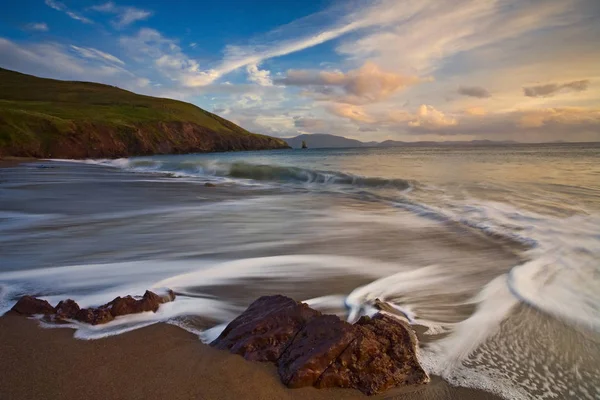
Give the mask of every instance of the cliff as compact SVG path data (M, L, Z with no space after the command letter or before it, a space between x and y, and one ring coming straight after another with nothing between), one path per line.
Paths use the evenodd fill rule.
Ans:
M96 83L64 81L41 78L0 68L0 156L42 157L47 158L112 158L142 155L202 152L277 149L288 148L287 143L280 139L251 133L227 120L188 103L174 100L140 95L111 86Z

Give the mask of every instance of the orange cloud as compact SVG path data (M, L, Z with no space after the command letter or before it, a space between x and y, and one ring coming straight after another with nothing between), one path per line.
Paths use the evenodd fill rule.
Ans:
M561 124L600 124L600 109L594 109L575 107L565 107L561 108L552 108L528 110L522 111L518 123L521 127L532 128L541 127L550 123Z
M455 118L446 115L442 112L429 105L422 104L419 108L413 120L409 122L409 126L413 127L434 128L453 126L458 124L458 122Z
M483 116L487 114L487 110L486 109L482 107L474 106L475 107L470 107L465 109L464 112L466 114L474 116Z
M372 62L366 62L361 68L345 72L337 71L289 70L285 78L277 80L276 83L291 86L306 86L315 87L314 91L310 92L325 100L355 104L373 103L385 100L397 92L408 86L432 79L430 78L422 79L415 76L408 76L382 70L379 66Z
M335 103L328 108L334 114L339 116L344 117L357 122L368 123L374 123L375 119L366 112L362 107L354 105L346 104Z

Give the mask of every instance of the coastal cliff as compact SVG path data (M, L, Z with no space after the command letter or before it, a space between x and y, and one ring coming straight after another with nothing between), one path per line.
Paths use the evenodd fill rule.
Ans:
M114 158L140 155L274 149L288 148L287 143L280 139L252 133L227 120L188 103L174 100L140 95L111 86L95 83L52 80L0 69L0 156L59 158Z

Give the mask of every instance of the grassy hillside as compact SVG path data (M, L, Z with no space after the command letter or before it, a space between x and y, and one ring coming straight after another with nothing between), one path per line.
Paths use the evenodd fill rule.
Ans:
M0 68L0 155L46 157L117 157L146 154L246 150L285 148L287 144L282 140L251 133L229 121L188 103L174 100L140 95L114 87L97 83L62 81L35 77Z

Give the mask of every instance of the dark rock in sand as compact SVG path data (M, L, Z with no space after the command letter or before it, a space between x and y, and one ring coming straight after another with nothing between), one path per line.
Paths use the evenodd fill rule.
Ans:
M85 309L82 309L76 314L75 319L81 322L87 323L93 325L103 324L111 321L115 318L108 309L100 308L89 308Z
M269 361L276 362L296 335L310 319L321 314L317 311L312 309L307 305L283 296L265 296L258 299L251 304L247 310L229 324L217 339L211 343L213 347L241 355L248 360L257 361Z
M429 382L429 377L420 365L417 358L416 349L418 344L412 328L396 318L377 313L373 318L362 317L354 326L356 338L321 376L316 387L339 387L356 388L369 395L382 392L394 387L404 385L421 384Z
M333 315L321 315L312 319L300 330L278 361L278 371L283 383L292 388L307 386L313 386L325 371L339 356L355 338L353 326Z
M174 300L175 296L173 292L169 291L166 295L160 296L150 291L146 291L141 299L136 299L132 296L120 297L115 298L114 300L104 306L99 307L110 309L110 312L114 317L131 314L151 311L156 312L161 304Z
M217 187L217 185L213 183L209 182L207 182L203 185L206 187L208 187L212 188Z
M55 309L56 319L59 320L71 319L75 319L80 310L79 305L75 301L71 299L67 299L59 302Z
M118 297L106 304L96 308L92 308L80 309L79 305L74 301L70 299L59 302L55 309L46 301L29 296L23 296L11 310L12 312L25 315L46 314L46 320L51 321L59 322L70 319L94 325L103 324L111 321L118 316L150 311L156 312L161 304L175 300L175 295L173 291L169 290L161 295L147 290L142 297L137 299L131 296L122 297Z
M11 311L23 315L50 314L54 314L54 308L47 301L43 300L30 296L22 296L18 301L12 308Z
M228 325L224 331L211 345L241 355L250 360L276 362L281 381L291 388L307 386L356 388L369 395L382 392L396 386L427 383L430 379L419 363L416 354L418 344L416 336L409 325L403 321L381 313L372 318L362 317L354 326L333 315L323 315L304 304L283 296L269 296L259 298L243 313Z

